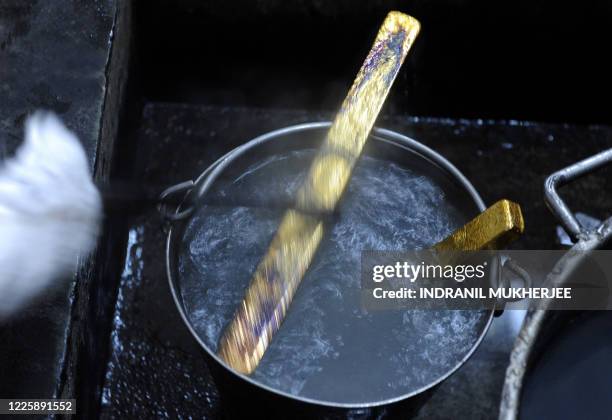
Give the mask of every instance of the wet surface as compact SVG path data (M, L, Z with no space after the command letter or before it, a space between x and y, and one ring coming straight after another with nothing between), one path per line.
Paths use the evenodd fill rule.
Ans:
M94 2L60 0L55 2L8 0L0 3L0 57L2 64L0 71L0 95L2 99L0 106L0 131L3 137L0 158L12 154L22 137L22 124L26 116L38 107L55 111L71 130L76 132L88 152L92 166L94 162L106 82L106 67L110 52L115 8L115 2L111 0Z
M592 100L592 95L607 97L608 64L602 64L600 50L608 28L604 6L578 10L552 2L540 8L522 1L524 23L538 31L523 31L517 39L515 14L504 12L507 8L476 3L464 8L460 3L438 5L414 4L428 29L406 67L419 72L415 78L410 70L403 72L396 94L392 94L386 111L444 115L505 116L581 121L609 121L608 110ZM199 348L183 325L170 298L164 274L162 221L152 212L131 221L129 254L121 280L111 338L83 339L99 332L91 327L108 321L93 301L106 300L112 306L116 284L114 275L102 276L83 293L82 311L75 316L74 323L90 322L75 329L74 342L96 363L105 362L107 348L101 344L112 339L111 354L106 370L103 396L95 374L88 379L97 386L84 388L85 395L102 400L104 418L134 416L219 418L222 407ZM297 18L251 39L251 58L263 57L264 68L249 60L255 70L242 77L245 58L222 44L207 45L215 26L173 15L163 0L157 18L148 20L151 61L144 60L148 83L162 92L152 96L159 100L260 105L274 104L334 108L362 56L358 46L368 44L375 22L369 11L385 12L389 4L365 5L354 32L338 38L330 49L336 61L333 65L313 66L322 57L305 15L331 16L321 34L321 40L336 27L340 9L355 10L353 2L288 3L279 9L299 14ZM115 0L2 1L0 10L0 159L12 154L21 139L23 118L37 107L55 110L82 139L92 163L95 159L104 97ZM377 124L415 137L445 155L465 173L489 204L503 196L522 203L528 230L515 248L556 248L555 223L542 201L542 181L550 172L612 145L611 128L496 121L385 117ZM329 119L330 115L312 112L203 107L154 104L145 107L136 171L139 178L162 185L193 177L228 149L266 131L299 122ZM72 288L67 282L0 329L0 395L29 397L52 396L61 385L60 370L65 356ZM494 418L507 357L521 313L507 313L496 321L476 354L460 371L442 384L419 414L421 418L450 418L461 412L476 418ZM561 191L572 207L599 219L610 215L612 200L609 169ZM238 14L230 3L185 1L208 9L213 23L252 20L253 33L278 20L253 19L252 8ZM280 70L275 47L266 52L258 48L261 40L270 41L271 34L299 32L300 24L307 42L293 44L292 68ZM559 66L568 51L567 42L548 49L553 39L571 39L573 44L571 65ZM236 66L229 71L226 59L211 67L209 55L230 54ZM572 26L556 25L577 18L590 24L576 37ZM187 34L196 48L206 45L217 48L210 54L193 54L183 35ZM338 46L355 45L354 60L337 57ZM276 9L265 2L249 7L262 10L259 15L273 15ZM235 87L238 79L257 94L243 92ZM75 366L63 379L72 382L75 371L90 374ZM482 32L492 30L504 36L488 36L483 47ZM227 41L231 44L243 34L237 30ZM315 76L304 83L304 67ZM108 266L125 264L107 257ZM160 31L160 22L177 31ZM467 37L465 33L466 21L473 30ZM160 46L173 53L160 56ZM458 19L458 11L473 20ZM515 54L527 47L528 55ZM169 76L159 78L169 68Z
M92 167L97 153L102 107L106 91L106 66L110 54L115 4L113 0L92 2L64 0L50 2L40 1L5 0L0 3L0 161L13 154L22 139L24 118L38 108L53 110L59 115L69 128L75 131L83 144ZM32 303L10 321L0 326L0 394L3 398L16 397L51 398L59 393L63 380L61 376L67 350L71 307L73 302L74 279L64 279L44 297Z
M282 326L272 341L252 378L282 392L332 403L365 403L394 399L429 386L460 364L472 349L488 324L490 312L482 311L365 311L361 302L360 258L362 250L424 249L441 240L467 221L478 208L472 201L451 199L467 193L424 159L397 148L394 153L407 155L401 164L368 156L362 156L353 173L345 195L326 231L318 251L298 289ZM282 210L256 207L203 206L196 212L187 227L180 246L178 278L188 315L195 328L212 352L216 352L221 334L244 296L244 292L282 217ZM315 155L315 150L307 149L269 156L263 160L250 158L245 171L218 181L214 195L221 197L237 197L263 203L282 201L279 196L294 197ZM325 135L321 129L312 135Z
M102 401L102 417L121 418L129 414L167 416L218 418L223 409L200 349L183 324L173 303L165 278L163 222L153 211L131 222L129 254L119 288L119 298L115 312L110 361L107 370ZM522 249L557 248L555 231L556 223L545 207L542 198L542 182L550 172L612 145L612 131L604 127L573 127L514 122L466 121L385 117L377 125L412 136L440 152L462 170L489 204L503 197L517 201L523 206L526 222L526 234L513 246ZM157 185L166 185L194 177L229 149L267 131L300 122L324 120L328 115L304 112L150 104L145 107L139 138L139 156L135 166L137 178ZM417 417L440 419L454 417L458 411L470 418L496 418L507 358L520 321L521 312L508 312L493 322L491 330L475 354L459 371L440 386ZM612 208L612 194L607 194L609 171L605 170L562 192L569 202L597 217L609 215Z
M218 396L198 346L186 330L175 308L164 277L159 275L165 270L163 257L155 252L157 248L151 245L161 245L166 237L155 214L151 214L135 223L129 231L127 262L122 275L114 322L114 329L111 335L112 354L108 366L105 387L101 396L103 412L115 418L176 418L185 413L196 413L200 416L217 414Z

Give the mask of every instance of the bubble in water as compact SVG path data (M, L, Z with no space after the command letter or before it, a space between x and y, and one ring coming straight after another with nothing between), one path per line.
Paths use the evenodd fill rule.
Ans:
M440 378L457 365L470 352L487 323L488 314L480 311L405 311L395 310L367 312L362 309L360 298L360 259L362 250L399 250L424 248L442 239L467 220L463 211L449 204L448 192L458 188L449 181L434 180L425 174L385 161L363 156L357 165L339 209L337 218L328 226L322 243L292 302L285 319L252 377L256 380L287 393L331 402L362 403L394 398L417 390ZM186 228L179 258L179 276L186 309L194 328L212 351L216 351L219 338L241 300L257 264L265 253L282 216L283 210L261 208L204 206L193 217ZM275 156L253 165L236 178L220 180L215 192L219 196L231 196L260 201L293 198L315 152L304 150Z

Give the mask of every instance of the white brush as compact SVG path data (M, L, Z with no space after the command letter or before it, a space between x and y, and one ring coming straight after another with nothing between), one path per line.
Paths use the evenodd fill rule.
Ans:
M53 282L72 273L77 267L78 257L87 255L95 245L102 214L102 204L100 196L92 181L87 158L82 146L75 134L68 130L54 114L38 112L27 120L25 128L25 140L14 156L0 163L0 318L7 317L33 298L44 293Z

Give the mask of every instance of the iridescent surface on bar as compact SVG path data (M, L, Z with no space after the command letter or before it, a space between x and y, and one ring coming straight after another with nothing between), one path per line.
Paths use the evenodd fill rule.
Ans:
M275 332L279 329L299 283L310 264L323 236L323 220L312 215L313 211L330 211L335 208L349 181L352 171L397 74L420 29L419 21L409 16L398 12L390 12L383 23L372 47L337 115L324 143L315 158L304 183L297 193L296 210L290 210L285 214L266 254L258 266L242 301L220 340L218 354L229 366L242 373L249 374L255 370Z

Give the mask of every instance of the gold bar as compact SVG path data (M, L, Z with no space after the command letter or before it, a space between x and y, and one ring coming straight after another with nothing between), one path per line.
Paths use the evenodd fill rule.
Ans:
M488 208L462 227L458 229L446 238L432 247L435 251L474 251L492 249L501 249L514 240L524 231L524 221L521 210L519 205L511 201L504 199L497 202Z
M395 78L420 29L419 21L409 16L398 12L390 12L383 23L373 45L337 115L320 150L314 160L304 183L297 192L296 210L290 210L285 214L266 254L258 266L242 302L220 340L218 354L231 367L241 373L250 374L257 366L275 332L279 329L296 290L305 272L308 268L323 236L323 221L312 213L333 211L348 183L353 169Z

